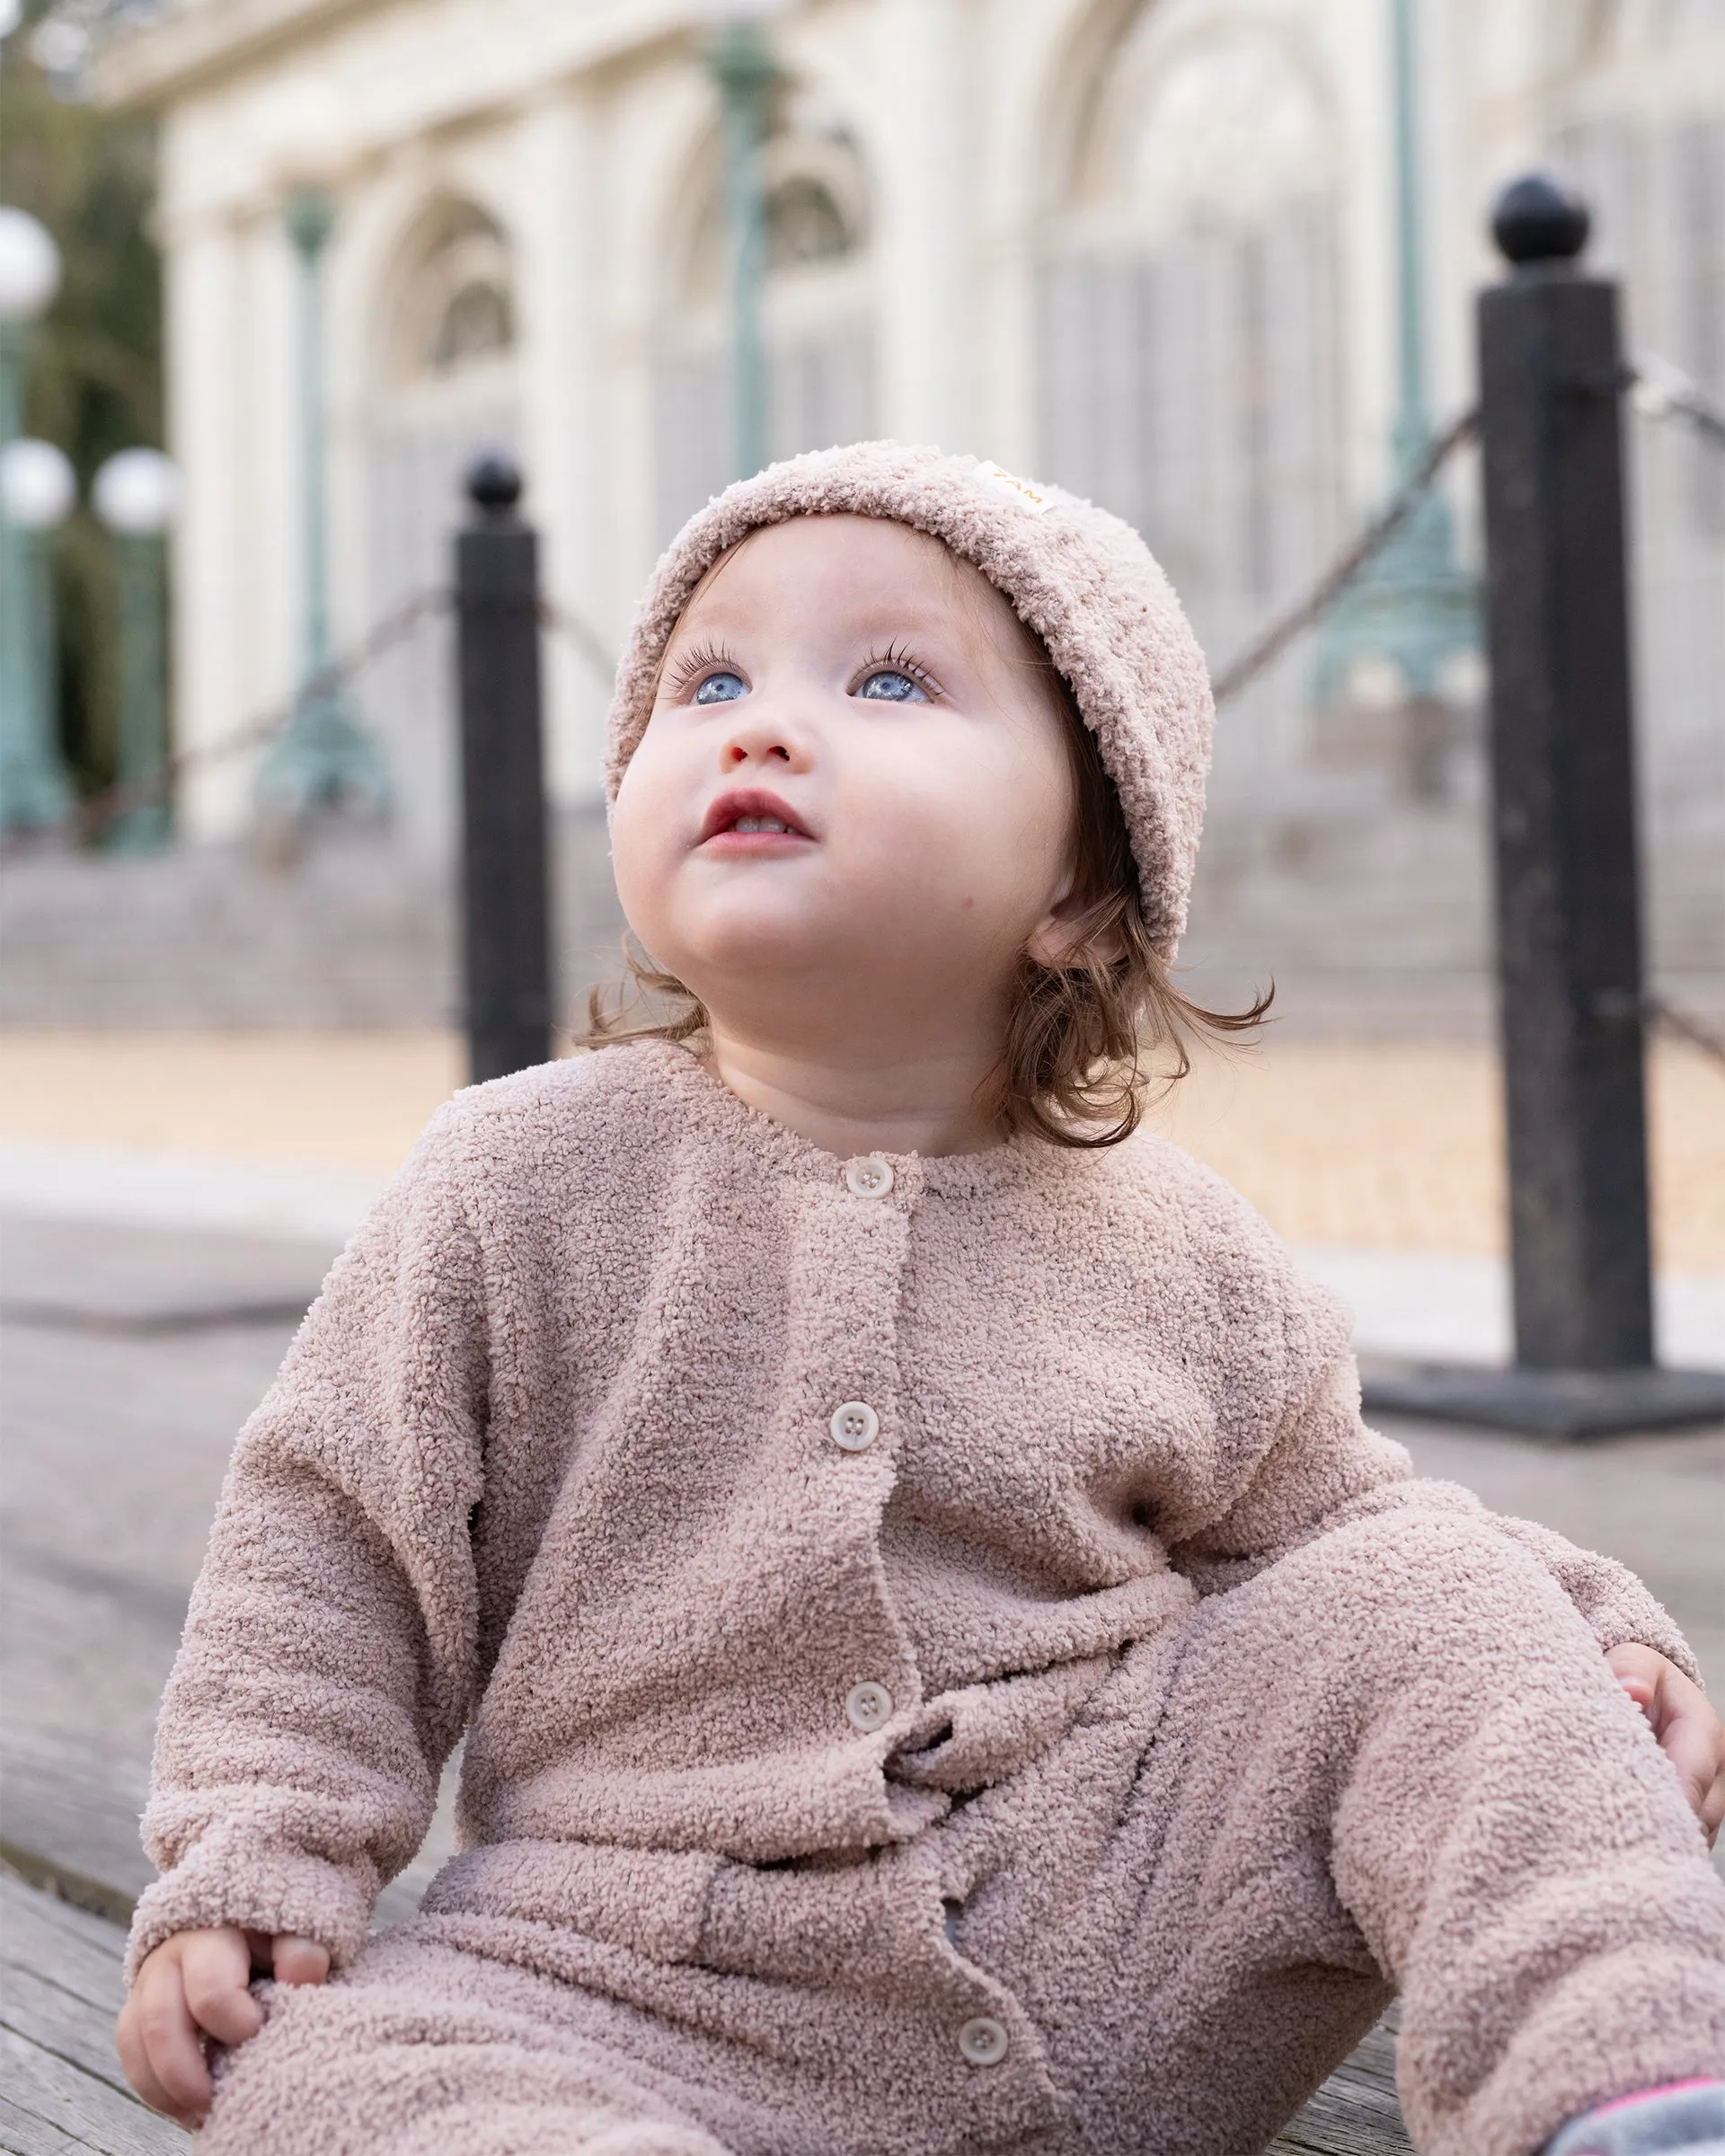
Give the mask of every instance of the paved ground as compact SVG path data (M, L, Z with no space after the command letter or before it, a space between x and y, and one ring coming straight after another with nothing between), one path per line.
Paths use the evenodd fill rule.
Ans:
M1249 1195L1291 1242L1482 1257L1503 1249L1499 1127L1495 1064L1483 1049L1376 1042L1344 1047L1278 1039L1273 1032L1262 1046L1206 1059L1156 1115L1159 1123ZM101 1148L289 1162L330 1171L386 1173L398 1164L428 1117L462 1076L459 1042L448 1032L204 1034L0 1030L0 1144ZM1652 1057L1651 1123L1656 1229L1660 1268L1678 1274L1725 1275L1725 1068L1693 1049L1661 1045Z
M0 1032L0 1207L87 1219L190 1225L278 1236L345 1237L461 1074L460 1045L448 1032L183 1034ZM1342 1048L1275 1035L1260 1047L1203 1058L1190 1078L1154 1106L1154 1121L1244 1189L1353 1309L1360 1352L1380 1359L1502 1362L1510 1352L1508 1278L1501 1250L1500 1141L1495 1069L1488 1056L1452 1046L1367 1043ZM1662 1050L1652 1061L1659 1349L1668 1362L1725 1365L1725 1070L1692 1051Z

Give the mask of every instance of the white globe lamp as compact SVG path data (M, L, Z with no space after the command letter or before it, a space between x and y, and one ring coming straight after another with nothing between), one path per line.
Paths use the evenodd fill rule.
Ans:
M28 213L13 207L0 206L0 322L28 322L39 316L51 303L59 287L62 269L59 250L45 226Z
M40 533L52 530L64 521L76 498L76 480L72 465L62 451L49 442L22 437L6 444L0 453L0 511L7 524L22 532Z
M173 521L181 499L179 473L172 459L157 449L139 447L121 451L108 458L95 473L92 491L93 507L99 518L111 531L121 536L151 537L163 534Z

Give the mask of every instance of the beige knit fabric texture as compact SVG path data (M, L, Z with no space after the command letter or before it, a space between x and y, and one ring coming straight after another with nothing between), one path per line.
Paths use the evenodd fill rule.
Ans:
M649 720L662 655L692 592L713 561L753 530L802 516L846 513L893 519L931 535L976 567L1004 595L1021 619L1041 639L1093 732L1123 806L1140 872L1146 924L1159 949L1171 958L1184 925L1202 821L1213 713L1207 666L1177 597L1137 533L1119 518L1062 490L1026 482L975 458L880 440L809 453L734 484L689 519L657 567L632 628L611 710L608 782L612 797Z
M1623 1568L1410 1474L1404 1452L1361 1425L1345 1313L1208 1171L1148 1135L1098 1156L1033 1141L861 1174L746 1108L681 1048L650 1042L538 1069L456 1097L339 1263L238 1447L162 1718L145 1836L164 1873L137 1907L133 1960L179 1928L225 1922L323 1940L345 1972L323 1992L272 1993L269 2025L224 2073L205 2155L438 2150L892 2156L1008 2149L1059 2156L1225 2156L1260 2146L1400 1988L1402 2101L1429 2156L1529 2156L1567 2116L1628 2089L1714 2069L1725 2053L1725 1897L1673 1773L1598 1651L1633 1638L1693 1666L1668 1618ZM365 1946L376 1890L419 1846L444 1761L464 1733L458 1855L412 1924Z

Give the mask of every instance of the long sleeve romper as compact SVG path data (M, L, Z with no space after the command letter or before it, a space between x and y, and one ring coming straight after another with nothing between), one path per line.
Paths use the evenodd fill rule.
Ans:
M1725 1895L1670 1769L1599 1651L1637 1639L1693 1667L1668 1618L1623 1568L1410 1473L1406 1454L1361 1425L1345 1316L1225 1185L1154 1137L1091 1154L1022 1139L974 1156L834 1159L746 1108L682 1048L643 1043L544 1068L457 1096L340 1261L237 1448L161 1722L145 1839L163 1874L138 1905L133 1959L180 1928L226 1922L323 1940L339 1972L322 1990L265 1989L267 2028L221 2071L206 2153L280 2152L925 2156L950 2150L1212 2156L1259 2148L1400 1990L1403 2103L1417 2142L1440 2156L1527 2156L1567 2115L1623 2089L1717 2068L1725 2054ZM411 1922L367 1943L373 1899L423 1837L444 1762L463 1739L458 1853Z

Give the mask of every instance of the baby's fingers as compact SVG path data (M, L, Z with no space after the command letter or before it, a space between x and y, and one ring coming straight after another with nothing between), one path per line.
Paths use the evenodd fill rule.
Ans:
M262 2010L250 1993L251 1956L243 1935L236 1930L225 1928L187 1935L182 1962L185 2000L193 2021L220 2045L235 2047L257 2033L262 2023Z
M1661 1741L1683 1780L1685 1790L1702 1824L1710 1845L1713 1844L1725 1820L1725 1748L1719 1744L1717 1726L1709 1727L1686 1719L1670 1725Z
M1606 1657L1617 1681L1647 1719L1659 1745L1676 1772L1686 1799L1701 1822L1710 1844L1714 1842L1725 1819L1725 1725L1703 1691L1676 1666L1652 1649L1634 1643L1611 1648Z
M278 1981L293 1985L323 1984L328 1975L331 1957L328 1949L312 1939L292 1934L279 1934L270 1944L273 1972Z
M1685 1719L1669 1722L1660 1736L1660 1745L1678 1774L1685 1797L1700 1819L1711 1844L1717 1833L1725 1807L1725 1780L1721 1778L1710 1733Z
M181 2125L193 2128L199 2122L198 2115L181 2111L163 2087L151 2064L143 2043L137 2020L130 2001L119 2018L117 2028L117 2048L127 2078L141 2100L152 2109L176 2119Z
M123 2009L116 2035L123 2066L143 2100L190 2128L197 2126L208 2110L213 2091L211 2079L186 1998L181 1966L172 1957L145 1970Z

